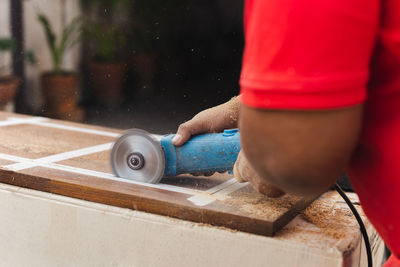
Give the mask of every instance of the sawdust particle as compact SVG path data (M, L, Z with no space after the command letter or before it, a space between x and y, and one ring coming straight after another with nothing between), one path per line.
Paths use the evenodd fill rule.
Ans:
M243 213L264 219L273 220L280 216L288 210L297 202L302 198L290 195L287 194L278 198L271 198L261 194L254 191L250 192L246 190L242 190L230 195L228 199L224 201L224 203L234 207L238 207Z
M320 229L323 234L334 239L343 239L348 235L348 231L346 231L345 226L349 224L354 224L355 219L351 211L347 208L342 206L334 205L326 205L323 200L319 200L321 199L315 201L301 213L302 218L306 221L314 225Z

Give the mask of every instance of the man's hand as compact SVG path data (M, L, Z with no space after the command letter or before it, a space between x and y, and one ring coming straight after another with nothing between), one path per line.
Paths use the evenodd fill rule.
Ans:
M251 183L255 190L263 194L274 198L279 197L285 194L284 192L269 183L261 178L254 170L248 161L246 157L241 150L237 159L233 169L235 178L240 182L245 182L247 181Z
M221 132L226 129L237 128L238 124L238 120L240 107L240 103L238 97L234 97L229 101L225 103L220 105L203 111L194 116L192 119L180 125L176 134L172 141L175 146L179 146L182 145L189 140L192 136L197 134L206 133Z
M180 125L176 134L172 141L174 145L178 146L182 145L190 139L194 135L204 133L221 132L226 129L237 128L238 126L238 120L240 108L240 102L238 97L234 97L230 101L215 107L203 111L194 116L192 119ZM271 197L279 197L285 193L260 178L249 164L246 158L242 152L240 152L234 167L235 178L240 182L244 182L246 181L250 182L257 191ZM203 175L208 176L213 174L211 173L199 173L193 175Z

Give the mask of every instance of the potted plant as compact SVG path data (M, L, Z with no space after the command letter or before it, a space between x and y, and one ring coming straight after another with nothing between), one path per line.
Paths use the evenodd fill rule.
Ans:
M122 100L122 89L126 76L127 66L125 62L119 59L118 54L118 48L125 44L125 39L123 34L117 29L113 27L103 28L98 24L94 24L88 32L95 45L95 52L94 57L88 62L88 69L89 75L88 80L92 93L97 101L101 104L108 107L114 107L119 105Z
M50 71L43 73L41 77L41 87L45 105L44 109L45 115L53 118L79 121L83 120L83 110L77 107L78 83L78 77L76 73L63 69L63 61L66 51L74 46L80 40L81 32L81 19L77 17L72 20L69 24L65 26L60 37L58 39L47 17L43 14L38 14L37 19L43 27L45 34L49 51L51 55L53 67Z
M157 53L154 48L154 41L157 39L151 33L145 30L141 29L136 29L133 33L131 37L132 49L133 49L130 57L130 68L135 76L136 84L136 94L141 97L149 97L153 95L155 86L154 84L155 74L157 70Z
M15 76L11 74L11 65L6 63L6 53L10 53L14 50L16 45L14 40L11 38L0 38L0 110L5 110L7 105L13 101L16 94L18 88L21 82L21 78ZM28 62L34 64L35 60L34 54L30 51L27 51L24 55Z
M122 89L126 78L127 66L125 57L126 38L126 34L120 23L119 25L116 15L120 16L120 12L126 11L131 1L125 0L93 0L88 3L91 9L97 10L96 16L90 19L86 23L85 34L91 49L92 54L87 66L88 68L88 83L92 94L99 104L109 107L114 107L119 105L122 101Z
M174 4L173 0L161 3L157 0L148 0L146 1L135 1L133 8L133 29L131 32L129 43L131 48L130 65L132 71L135 77L136 85L135 89L136 93L139 97L149 97L153 95L155 91L155 79L157 68L157 59L159 56L160 49L163 45L166 39L166 35L167 29L162 28L166 26L166 17L169 17L167 8ZM171 61L169 64L173 64Z
M181 24L187 22L184 17L188 15L187 8L190 4L191 0L172 0L166 1L150 0L144 1L134 1L132 20L132 29L129 42L129 46L132 50L130 61L131 69L134 74L136 83L136 92L139 96L146 97L152 96L155 92L155 83L158 69L163 68L162 74L169 72L165 69L175 69L177 62L172 62L169 60L171 53L175 53L179 36L178 29ZM176 71L168 71L175 76ZM165 66L161 66L163 61L167 62ZM169 14L177 14L181 14L178 16L172 16ZM163 58L165 59L158 62L158 59Z

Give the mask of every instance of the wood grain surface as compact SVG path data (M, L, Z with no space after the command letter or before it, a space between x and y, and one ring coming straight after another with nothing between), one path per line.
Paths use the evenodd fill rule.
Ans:
M280 198L272 199L258 194L246 183L238 184L230 174L216 174L210 177L196 177L185 175L163 178L159 185L151 185L138 183L118 178L112 174L109 159L112 143L122 131L112 129L47 119L0 112L0 182L95 202L158 214L191 221L209 224L266 236L272 236L312 202L312 200L286 195Z

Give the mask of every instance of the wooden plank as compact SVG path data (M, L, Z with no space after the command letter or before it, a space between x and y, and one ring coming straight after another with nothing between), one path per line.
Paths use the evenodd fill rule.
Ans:
M112 173L112 169L110 164L105 164L105 162L108 162L110 155L110 151L106 150L108 151L104 151L91 154L73 158L58 162L60 164L79 168L83 168L95 171L99 171L107 173Z
M296 216L298 212L306 207L312 200L287 195L277 199L271 199L257 193L247 184L239 184L228 174L218 174L208 177L195 177L186 175L164 178L159 185L153 185L137 183L115 177L111 172L109 157L111 144L122 131L85 125L4 113L0 113L0 182L95 202L148 212L203 223L264 235L271 236Z
M19 125L14 125L1 128L1 132L0 153L2 153L34 159L40 158L65 152L75 150L80 148L89 147L110 142L113 142L114 138L110 137L98 136L94 137L92 134L71 132L60 129L54 129L47 127L42 127L35 125L21 124Z

